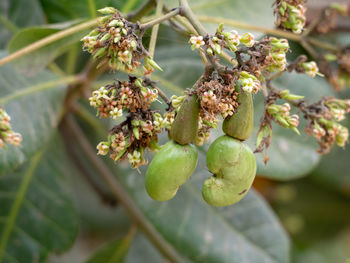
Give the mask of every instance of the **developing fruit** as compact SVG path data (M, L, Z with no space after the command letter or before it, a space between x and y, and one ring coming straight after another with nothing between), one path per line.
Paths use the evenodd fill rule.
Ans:
M146 189L151 198L158 201L166 201L174 197L179 187L187 181L192 174L197 165L198 155L197 149L191 145L187 145L183 146L178 144L173 141L168 141L155 156L149 166L146 175Z
M181 106L178 112L172 125L171 132L171 136L173 140L177 143L182 145L186 145L190 143L195 142L197 134L198 129L199 109L199 103L198 99L196 95L188 95Z
M205 201L211 205L216 206L228 206L238 202L243 198L250 188L255 177L256 171L256 162L254 154L248 146L240 141L226 135L225 135L218 138L211 144L207 153L207 167L214 175L205 181L202 190L202 194Z

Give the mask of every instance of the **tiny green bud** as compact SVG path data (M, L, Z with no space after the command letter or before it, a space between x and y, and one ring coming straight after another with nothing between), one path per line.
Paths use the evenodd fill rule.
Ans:
M112 7L107 7L97 10L98 12L104 15L108 15L116 13L116 9Z

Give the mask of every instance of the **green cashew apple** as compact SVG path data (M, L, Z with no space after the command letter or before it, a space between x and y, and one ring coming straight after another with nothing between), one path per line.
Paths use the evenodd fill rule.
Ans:
M146 189L151 198L158 201L166 201L174 197L179 187L187 181L192 174L196 167L198 159L198 151L193 145L180 145L172 141L168 141L155 156L149 166L146 175L146 181L145 183Z
M170 134L172 139L177 143L182 145L186 145L195 141L197 134L198 129L199 109L199 103L198 99L196 95L187 95L177 114L173 123Z
M224 120L222 128L225 133L230 136L239 140L243 141L249 138L251 134L253 127L254 110L253 106L252 95L248 93L244 92L239 94L238 98L239 106L237 112L232 115L228 117Z
M226 135L225 135L218 138L211 144L207 153L207 167L214 175L205 181L202 190L202 194L205 201L211 205L216 206L228 206L238 202L243 198L250 188L255 177L256 171L256 162L255 157L249 146L240 141Z

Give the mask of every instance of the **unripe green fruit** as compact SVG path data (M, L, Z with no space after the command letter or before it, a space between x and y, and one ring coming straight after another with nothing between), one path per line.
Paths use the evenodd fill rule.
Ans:
M253 106L252 95L248 93L244 92L239 94L238 98L239 106L237 111L233 115L228 117L224 120L222 128L225 133L230 136L239 140L243 141L249 138L251 134L253 127L254 110Z
M196 148L191 145L187 145L183 146L178 144L173 141L168 141L155 156L149 166L146 175L146 189L151 198L158 201L166 201L174 197L179 187L187 181L192 174L196 167L198 158L198 153Z
M196 95L188 95L185 99L178 112L172 125L171 132L171 136L175 142L179 144L184 145L194 142L196 138L198 129L199 109L199 103L198 99Z
M215 175L205 180L202 190L202 194L205 201L211 205L216 206L228 206L238 202L243 198L250 188L255 177L256 171L256 162L255 157L249 146L231 137L225 135L218 138L211 144L207 153L207 168Z

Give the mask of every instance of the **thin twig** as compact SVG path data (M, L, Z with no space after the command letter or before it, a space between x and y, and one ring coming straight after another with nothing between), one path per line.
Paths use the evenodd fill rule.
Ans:
M159 24L157 24L153 26L151 36L150 38L149 49L148 51L150 55L153 59L154 55L154 53L156 44L159 27ZM163 4L163 0L158 0L157 3L156 13L156 17L160 17L161 13L162 15Z
M60 31L49 36L41 39L15 52L7 56L2 59L0 59L0 66L1 66L10 62L22 56L32 52L45 46L63 38L91 27L95 26L97 23L97 19L94 19L67 29Z
M142 24L140 29L143 30L145 30L151 27L169 19L179 14L180 10L181 9L177 8L176 9L162 16L144 24Z
M99 173L102 178L110 188L112 192L128 214L144 233L158 250L167 258L172 262L184 262L182 258L177 253L167 242L147 219L142 212L136 205L127 191L122 187L113 174L99 157L97 157L95 150L91 146L89 142L75 121L72 116L67 116L65 119L63 124L69 128L71 135L82 150L86 157L89 161Z

